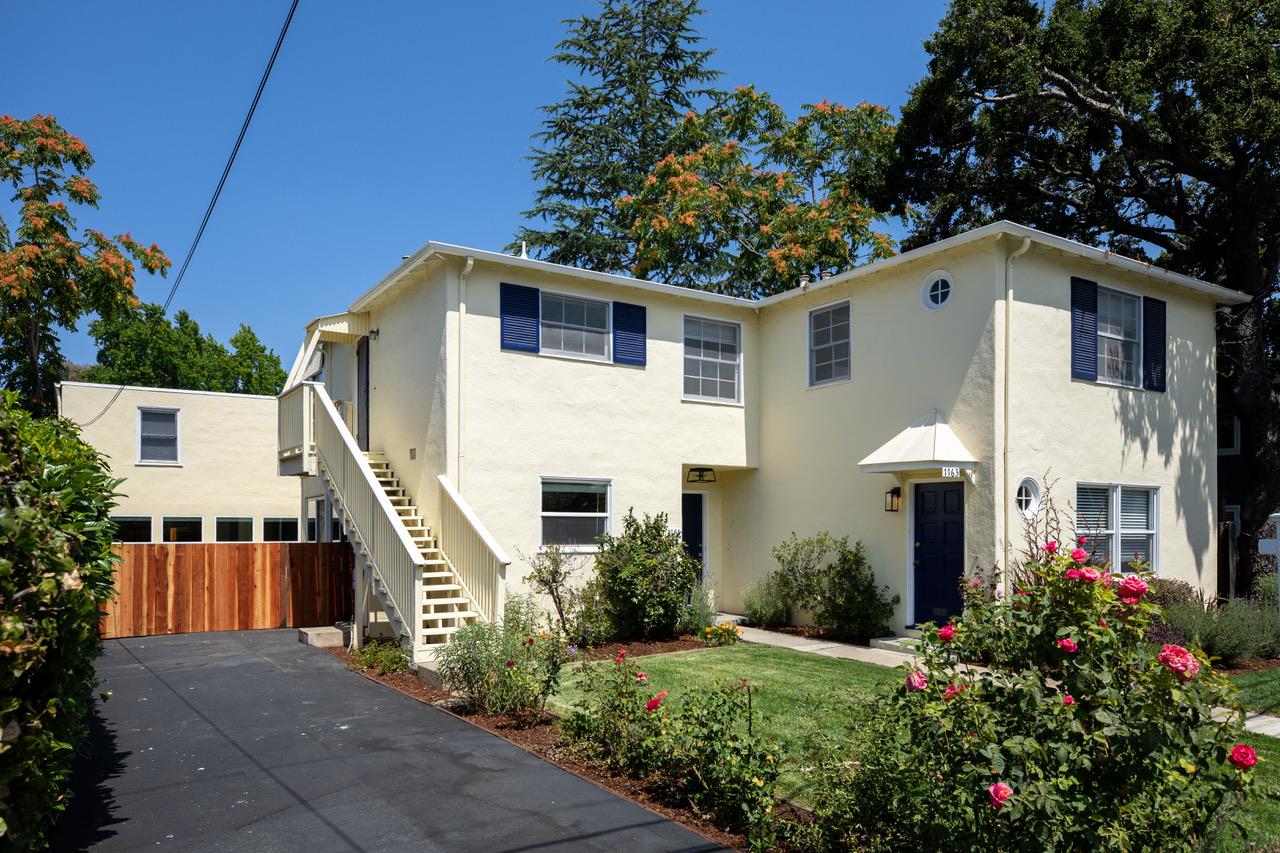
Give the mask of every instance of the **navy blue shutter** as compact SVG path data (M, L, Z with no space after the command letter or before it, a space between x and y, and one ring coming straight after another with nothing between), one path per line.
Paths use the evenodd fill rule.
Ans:
M1142 365L1142 377L1143 387L1148 390L1162 392L1166 391L1166 305L1164 301L1143 296L1142 303L1143 340Z
M1097 283L1072 276L1071 281L1071 377L1093 381L1097 381Z
M505 349L538 353L540 344L539 327L540 294L538 289L504 282L500 286L500 308L501 348Z
M615 363L638 365L646 365L646 340L647 324L646 307L620 302L613 302L613 359Z

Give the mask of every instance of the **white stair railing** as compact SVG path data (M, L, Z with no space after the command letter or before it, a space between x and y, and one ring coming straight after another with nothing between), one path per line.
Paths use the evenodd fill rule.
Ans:
M440 475L438 479L441 488L439 536L440 546L453 571L467 591L482 617L492 622L501 619L503 611L507 568L511 560L446 476Z
M312 396L306 384L299 384L281 394L278 398L278 458L281 463L300 460L303 470L309 470L312 450L312 415L310 411L312 400Z
M388 498L322 384L303 383L314 397L312 404L315 454L329 480L331 488L350 522L351 532L363 550L392 607L414 644L418 643L422 620L418 596L419 581L426 562Z

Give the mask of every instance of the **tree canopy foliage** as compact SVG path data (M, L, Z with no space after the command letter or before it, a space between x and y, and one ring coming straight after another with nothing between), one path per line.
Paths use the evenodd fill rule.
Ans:
M551 59L576 73L563 100L543 107L544 118L531 156L533 177L541 183L532 208L523 214L530 224L520 229L509 249L526 242L530 251L548 261L608 272L628 272L636 262L629 218L614 205L618 197L637 192L658 161L670 152L669 139L680 116L710 91L704 87L720 75L708 66L712 51L697 48L701 39L691 24L701 12L697 0L602 0L597 15L568 20L569 34L559 44Z
M78 321L88 313L110 318L138 303L134 295L135 262L148 272L164 275L172 263L155 244L145 247L126 233L112 237L93 229L78 230L69 204L96 208L100 197L96 186L84 175L94 161L84 141L63 129L53 116L37 115L27 121L0 114L0 180L12 186L19 211L16 231L0 218L0 384L18 393L22 404L40 415L54 411L53 384L62 378L64 367L57 330L73 331Z
M265 347L249 326L241 324L238 331L229 339L230 349L205 333L186 311L179 310L170 323L159 305L146 304L133 311L93 321L89 330L98 343L97 363L80 371L81 378L90 382L238 393L276 395L287 377L277 354Z
M1254 300L1222 314L1219 329L1219 367L1244 423L1262 448L1244 486L1243 530L1254 534L1280 502L1280 402L1275 392L1277 324L1274 299L1280 265L1280 40L1280 5L1239 0L1059 0L1048 6L1029 0L956 0L928 43L929 71L912 92L898 131L895 163L879 202L913 217L912 245L933 241L998 218L1007 218L1160 264L1250 294Z

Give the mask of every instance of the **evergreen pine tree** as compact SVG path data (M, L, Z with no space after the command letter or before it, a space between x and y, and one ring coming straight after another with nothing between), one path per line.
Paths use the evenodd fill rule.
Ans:
M658 161L669 152L667 143L679 118L710 90L705 86L720 75L707 65L713 51L695 49L701 38L692 27L692 20L701 13L697 0L602 0L598 15L566 21L570 31L551 58L579 74L563 100L543 107L544 117L532 156L534 178L542 183L532 208L523 214L530 224L518 230L510 250L526 242L532 254L549 261L603 271L631 273L635 262L634 240L628 235L631 223L614 202L620 197L637 192Z

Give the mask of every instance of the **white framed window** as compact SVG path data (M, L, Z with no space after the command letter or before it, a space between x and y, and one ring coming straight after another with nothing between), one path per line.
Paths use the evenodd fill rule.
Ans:
M1217 421L1217 448L1219 456L1226 456L1241 455L1241 422L1238 416L1231 415L1219 417Z
M848 299L836 304L818 308L809 312L809 385L813 387L849 379L851 375L851 304Z
M162 517L162 541L168 543L197 542L203 541L202 519L198 517Z
M543 478L541 482L541 542L543 546L558 545L570 550L595 550L598 536L610 532L610 501L611 481L590 479L578 480L551 478Z
M1241 523L1241 509L1240 505L1224 505L1222 511L1222 520L1231 524L1230 535L1235 536L1239 535Z
M1100 382L1141 388L1141 298L1135 295L1099 286L1097 290L1098 323L1097 340L1097 373Z
M152 541L152 520L150 516L112 516L110 520L116 525L116 533L113 541L123 543L148 543Z
M611 356L611 306L609 302L542 291L540 317L540 353L608 361Z
M931 272L922 280L920 296L922 305L930 311L940 310L949 300L953 294L955 287L953 278L949 272L943 269L939 269Z
M297 542L299 537L299 522L297 518L291 517L280 518L267 517L263 519L263 542Z
M740 402L741 324L686 315L683 322L684 355L683 399L719 402Z
M1041 488L1035 479L1028 477L1021 480L1015 493L1015 504L1020 514L1025 518L1030 519L1035 517L1039 509L1041 501Z
M215 542L253 542L253 517L216 517L215 522Z
M1150 487L1120 485L1078 484L1076 499L1076 534L1089 540L1083 547L1090 552L1095 561L1108 564L1114 571L1127 571L1132 562L1150 563L1152 570L1158 570L1158 490Z
M138 464L169 465L181 465L179 409L138 407Z

